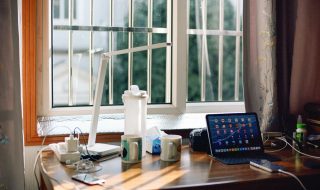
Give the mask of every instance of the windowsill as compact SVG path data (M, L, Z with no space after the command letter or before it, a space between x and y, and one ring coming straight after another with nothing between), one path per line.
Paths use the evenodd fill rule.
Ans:
M37 131L39 136L54 135L60 135L67 134L72 131L77 127L84 133L89 133L90 126L91 122L91 115L80 115L78 116L62 116L40 117L38 118L38 122ZM159 127L160 130L178 130L189 129L202 128L206 127L206 123L205 118L206 113L188 113L184 114L175 115L169 114L151 114L147 116L147 128L155 126ZM124 131L124 114L110 114L106 115L100 114L99 119L97 133L119 133Z

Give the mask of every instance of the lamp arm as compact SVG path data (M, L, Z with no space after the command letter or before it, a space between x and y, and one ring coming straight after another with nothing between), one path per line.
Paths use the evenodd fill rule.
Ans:
M98 77L98 80L96 86L95 96L94 100L92 117L90 129L89 133L88 144L89 147L94 145L96 141L96 137L98 120L99 115L100 111L101 102L103 91L103 86L105 82L106 70L110 57L103 54L102 54L100 62Z

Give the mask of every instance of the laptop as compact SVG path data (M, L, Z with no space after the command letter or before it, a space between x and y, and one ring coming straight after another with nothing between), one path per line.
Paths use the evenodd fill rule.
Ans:
M225 164L231 165L236 164L245 164L250 162L251 160L264 159L271 161L279 161L279 159L272 155L264 153L264 150L259 124L256 113L232 113L230 114L210 114L206 115L206 119L208 132L209 142L211 154L217 160Z

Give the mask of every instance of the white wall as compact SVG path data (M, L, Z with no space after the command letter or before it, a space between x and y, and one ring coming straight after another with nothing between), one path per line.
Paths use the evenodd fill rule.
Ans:
M25 190L36 190L37 188L37 186L35 178L33 172L33 166L34 162L37 152L38 151L40 150L40 146L25 146L25 161L24 159L25 165ZM39 172L38 175L39 177Z

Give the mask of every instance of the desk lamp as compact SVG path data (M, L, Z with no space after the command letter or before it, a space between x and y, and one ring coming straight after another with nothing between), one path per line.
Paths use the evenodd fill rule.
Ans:
M104 156L120 152L120 146L98 143L96 143L96 136L97 130L98 118L100 111L101 102L104 82L105 82L106 68L111 56L125 54L133 52L145 51L146 50L162 48L169 46L171 46L171 43L159 43L157 44L156 44L145 46L136 47L122 50L115 51L103 53L101 56L100 64L98 74L98 78L96 86L95 97L93 107L92 119L89 133L88 144L88 151L95 154L100 154L98 155Z

